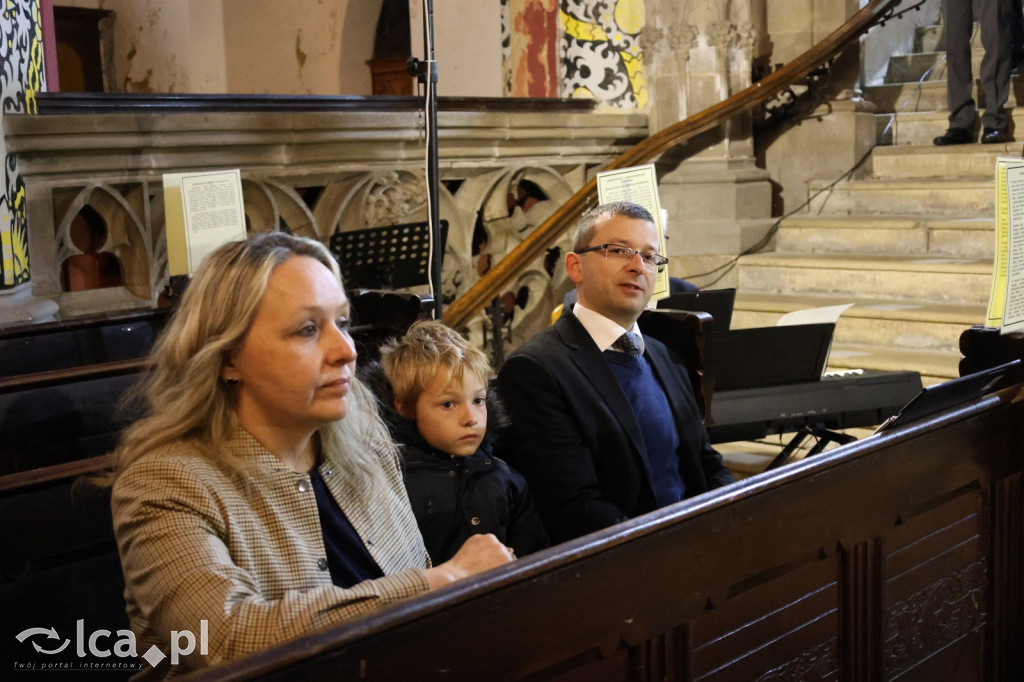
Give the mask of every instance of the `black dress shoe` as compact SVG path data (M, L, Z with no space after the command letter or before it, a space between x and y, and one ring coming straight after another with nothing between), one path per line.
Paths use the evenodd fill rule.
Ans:
M933 139L933 144L941 146L964 144L975 142L972 133L969 129L955 127L950 127L944 134Z
M1003 129L985 127L981 139L981 144L1006 143L1009 139L1006 133Z

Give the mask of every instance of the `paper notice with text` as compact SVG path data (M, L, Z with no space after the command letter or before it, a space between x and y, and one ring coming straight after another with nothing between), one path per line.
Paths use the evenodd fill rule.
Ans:
M996 159L995 178L996 191L995 216L995 246L992 278L989 301L986 317L986 326L997 328L1002 326L1003 311L1005 300L1007 268L1006 256L1008 252L1009 228L1009 203L1007 183L1007 170L1012 167L1024 166L1024 160L1010 157L1000 157Z
M1024 329L1024 162L1017 160L1015 165L1007 166L1005 180L1007 201L1005 241L1004 262L1005 281L1003 289L1003 298L1001 332L1006 333Z
M193 276L205 256L224 243L246 238L246 231L240 171L230 170L195 173L167 174L163 175L169 274Z
M623 201L634 203L646 208L653 216L660 246L660 253L666 254L666 244L664 234L663 215L660 204L654 164L645 165L597 173L597 182L598 200L600 204ZM658 273L650 305L669 295L669 276L667 266L662 272Z

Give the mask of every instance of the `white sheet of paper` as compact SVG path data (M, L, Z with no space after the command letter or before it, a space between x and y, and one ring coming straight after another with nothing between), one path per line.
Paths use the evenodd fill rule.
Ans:
M782 326L804 324L829 323L836 324L840 316L843 312L854 304L850 303L847 304L829 306L790 312L780 317L776 326Z

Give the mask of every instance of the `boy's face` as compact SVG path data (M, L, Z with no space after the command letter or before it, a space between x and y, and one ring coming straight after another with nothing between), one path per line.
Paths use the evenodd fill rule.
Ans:
M464 373L461 382L454 379L449 383L445 368L438 368L431 383L427 386L417 401L415 408L415 419L419 432L432 447L454 456L466 456L474 454L481 444L486 428L487 415L486 404L486 389L479 377L468 371Z

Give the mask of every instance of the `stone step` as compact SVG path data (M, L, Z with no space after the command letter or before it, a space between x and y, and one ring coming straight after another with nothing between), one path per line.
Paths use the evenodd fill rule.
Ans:
M891 57L889 63L885 80L887 84L908 83L916 83L922 81L946 81L946 53L942 52L917 52L906 55ZM980 74L980 67L984 54L984 49L979 46L972 49L972 74Z
M929 139L921 144L904 144L877 147L872 153L872 168L875 179L944 178L995 178L996 158L1008 156L1007 148L1011 143L1005 145L975 144L937 146ZM944 131L932 126L930 132L933 137ZM1019 152L1021 146L1020 142L1012 144L1015 152ZM1019 153L1013 153L1013 158L1020 158Z
M905 179L857 180L841 184L829 190L818 193L820 189L827 187L827 182L812 183L810 188L812 193L808 211L810 215L841 215L862 214L873 215L899 213L906 214L927 212L931 216L994 216L995 200L995 184L992 178L970 179L912 178Z
M927 80L922 82L898 83L889 83L864 87L863 92L864 99L875 104L877 111L881 113L948 110L945 80ZM1021 76L1013 74L1007 107L1011 108L1017 105L1016 94ZM980 108L984 108L984 97L976 77L975 82L975 99Z
M941 22L936 24L927 26L920 26L915 30L914 43L914 52L934 52L945 53L945 30ZM976 23L975 25L971 42L972 47L976 49L981 48L980 32Z
M829 369L873 369L885 371L917 371L921 376L923 385L933 385L959 376L959 364L961 357L960 352L913 350L894 348L885 348L874 345L837 344L832 346L828 362Z
M890 57L886 74L884 80L885 84L908 83L915 83L920 81L941 80L945 79L945 54L937 52L916 52L906 55L901 55Z
M912 112L902 112L896 115L890 114L876 114L877 144L896 146L933 146L933 139L944 132L948 127L948 114L944 106L942 111ZM1021 156L1022 144L1024 137L1024 110L1018 108L1010 112L1011 121L1008 132L1018 140L1002 144L988 145L958 145L940 148L951 152L976 150L998 155ZM965 171L958 170L952 175L964 175ZM980 138L980 127L976 132ZM972 170L970 174L976 174L977 170ZM963 159L969 163L972 159ZM925 172L932 170L925 167Z
M795 253L839 253L933 255L952 255L974 258L993 258L995 248L994 219L935 218L918 214L914 215L858 215L842 216L820 215L794 215L785 220L776 236L776 251Z
M944 26L940 24L933 25L919 27L915 30L914 43L914 52L945 52L945 35Z
M935 111L947 109L946 85L944 81L927 81L922 83L898 83L867 86L863 88L863 98L874 104L878 113L896 113L912 111Z
M869 216L859 215L843 216L798 214L785 219L776 236L776 252L803 253L876 253L881 254L900 253L920 255L928 253L928 231L921 219L913 216Z
M995 248L994 220L981 218L934 218L924 215L891 215L796 215L786 218L775 237L775 250L779 252L802 253L874 253L885 254L900 253L918 256L927 254L964 256L972 258L992 258Z
M848 297L869 296L882 299L900 299L910 294L916 300L943 302L987 303L991 285L992 260L949 257L912 257L846 254L813 254L768 253L745 256L739 260L738 291L748 292L844 295Z
M959 348L959 339L962 332L973 325L983 323L987 305L980 303L939 303L904 299L899 301L838 295L767 294L756 292L742 292L737 295L732 327L738 328L774 326L782 315L793 311L849 303L855 304L843 312L836 327L834 338L836 343L862 345L883 344L897 348L954 352Z

